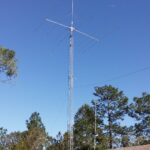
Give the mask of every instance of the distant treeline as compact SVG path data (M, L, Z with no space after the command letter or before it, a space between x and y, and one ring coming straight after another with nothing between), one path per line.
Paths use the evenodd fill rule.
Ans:
M150 94L146 93L142 93L141 97L134 97L131 104L128 101L128 97L124 95L123 91L110 85L106 85L101 87L95 87L95 93L94 91L95 100L92 100L90 105L86 104L80 107L74 117L74 150L93 150L94 144L94 139L95 137L96 150L110 149L114 148L150 144ZM55 137L49 136L38 112L34 112L26 122L27 130L22 132L13 132L7 135L7 130L2 127L0 129L0 150L63 150L68 150L68 141L69 137L67 132L62 135L60 131ZM133 119L134 124L129 126L122 125L125 118L125 123Z

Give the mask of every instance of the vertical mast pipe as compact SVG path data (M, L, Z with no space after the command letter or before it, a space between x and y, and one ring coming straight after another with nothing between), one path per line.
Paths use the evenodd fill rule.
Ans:
M72 0L72 13L71 18L72 16L71 21L71 25L73 28L74 20L74 0Z
M74 74L73 69L74 71L73 67L74 68L73 64L74 62L74 45L73 32L73 28L71 28L70 31L70 43L69 58L69 92L68 107L69 123L68 128L69 126L69 143L68 141L69 146L69 150L73 150L73 120L72 109L73 97L74 81Z
M73 98L74 82L74 40L73 36L74 28L74 21L73 23L74 17L73 18L74 14L74 1L72 0L72 11L71 20L70 35L70 42L69 57L69 93L68 106L69 122L68 126L69 128L69 133L68 146L68 150L73 150L73 121L72 108Z

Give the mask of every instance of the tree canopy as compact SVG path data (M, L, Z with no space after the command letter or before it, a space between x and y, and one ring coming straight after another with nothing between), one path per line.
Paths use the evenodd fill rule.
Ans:
M96 140L96 150L110 149L115 148L131 146L146 144L150 144L150 94L144 92L141 97L134 97L132 102L128 105L128 99L121 90L117 88L110 85L106 85L101 87L96 87L94 93L95 100L91 100L91 104L83 104L77 111L74 117L74 150L93 150L94 142L94 137ZM27 130L21 132L15 131L7 134L7 129L0 127L0 150L44 150L42 149L51 150L68 150L68 141L69 137L67 131L63 134L59 131L55 138L47 134L46 128L43 123L39 112L33 112L30 117L26 120L26 124ZM135 120L134 124L128 126L126 125L122 126L122 122L127 114L131 119ZM95 131L95 124L96 126L96 134Z
M12 78L10 77L15 77L17 73L16 61L17 61L15 57L15 55L16 55L14 51L9 49L0 47L0 73L4 73L7 77Z
M100 119L103 120L104 125L103 129L107 137L108 141L108 148L112 148L113 146L114 143L115 145L118 136L122 130L121 129L121 125L120 127L119 121L124 119L124 115L127 113L128 107L128 98L123 94L124 93L117 88L116 88L110 85L101 87L96 87L95 90L94 94L97 98L97 112Z
M133 101L134 102L130 104L129 109L130 107L129 115L134 118L135 118L136 122L137 121L134 126L134 135L140 138L137 139L138 144L145 144L150 143L150 94L144 93L143 93L141 97L134 97Z

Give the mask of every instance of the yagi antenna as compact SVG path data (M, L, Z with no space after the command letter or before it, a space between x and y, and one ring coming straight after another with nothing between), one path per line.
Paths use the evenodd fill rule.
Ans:
M74 85L74 32L76 32L88 38L97 42L99 42L99 39L90 35L79 30L74 27L74 0L72 0L71 17L71 22L70 26L64 24L47 18L46 19L47 22L52 23L58 26L68 29L70 33L70 37L69 41L70 39L69 56L69 88L68 105L67 111L68 119L67 123L68 137L69 135L68 140L68 150L73 150L73 123L72 106L73 99Z

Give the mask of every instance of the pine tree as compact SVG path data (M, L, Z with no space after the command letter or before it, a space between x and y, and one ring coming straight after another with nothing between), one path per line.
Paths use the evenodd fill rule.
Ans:
M0 73L2 73L6 74L7 77L15 77L16 75L17 70L16 63L15 52L12 50L5 48L0 47Z
M29 119L29 120L26 121L26 124L28 129L27 134L27 141L29 145L31 150L37 150L35 149L42 150L43 146L43 144L46 144L47 138L47 133L46 133L44 124L43 124L39 113L37 112L33 112L35 113L32 113Z
M110 85L109 86L105 85L107 86L100 87L96 87L95 90L94 94L97 98L98 103L97 110L98 115L101 120L103 120L104 125L103 128L104 131L107 138L108 144L108 148L112 149L114 144L115 145L117 138L118 135L120 135L122 130L121 129L120 123L119 121L124 119L124 115L127 113L128 107L128 99L123 93L123 92L118 90L118 88L116 88Z
M134 134L136 135L137 139L136 143L138 144L136 145L146 144L150 144L150 133L149 135L150 131L150 94L144 93L143 92L142 97L134 97L133 103L130 104L129 115L134 118L136 119L137 123L136 122L134 127L135 131Z
M88 105L86 104L85 104L78 110L75 116L74 125L74 137L75 147L77 148L91 150L93 148L94 142L94 138L95 134L94 130L95 124L95 116L94 109ZM97 129L97 135L98 133L97 139L97 143L99 143L99 137L102 137L102 132L99 126L101 122L98 118L97 121L97 125L96 123Z

